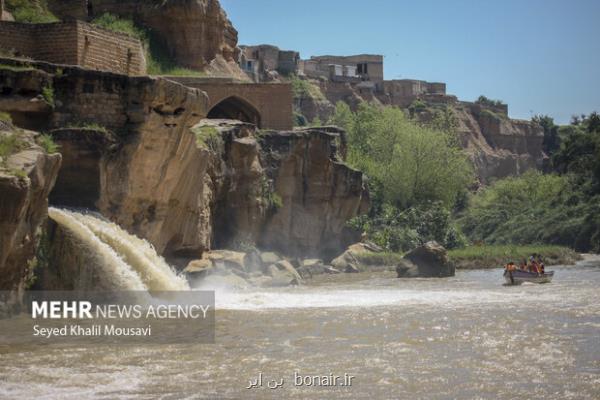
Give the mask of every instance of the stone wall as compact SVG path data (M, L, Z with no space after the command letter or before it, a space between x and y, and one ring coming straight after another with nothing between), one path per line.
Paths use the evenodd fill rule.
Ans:
M92 69L102 70L131 75L142 75L146 73L146 64L143 47L139 40L125 34L110 31L84 22L71 20L66 22L43 24L27 24L4 21L0 22L0 48L13 52L17 55L58 64L79 65Z
M239 83L220 80L191 77L167 77L167 79L173 80L186 86L200 89L208 94L209 100L209 110L221 102L231 97L238 98L246 102L254 108L260 115L260 119L259 128L281 130L287 130L293 128L292 112L293 97L290 83L265 83L261 84L253 83Z

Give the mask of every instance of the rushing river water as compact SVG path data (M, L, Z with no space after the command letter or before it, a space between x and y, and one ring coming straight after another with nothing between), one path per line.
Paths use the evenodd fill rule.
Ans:
M557 267L554 282L544 285L502 286L501 270L459 271L454 279L398 280L388 273L323 276L304 287L242 292L217 291L216 344L195 344L192 337L187 344L172 345L73 347L66 345L0 347L0 399L154 399L205 398L230 399L295 398L420 399L600 399L600 258L571 267ZM320 387L295 386L294 374L296 370L301 375L353 375L352 386ZM263 387L245 389L262 372ZM284 379L284 386L269 390L268 382Z

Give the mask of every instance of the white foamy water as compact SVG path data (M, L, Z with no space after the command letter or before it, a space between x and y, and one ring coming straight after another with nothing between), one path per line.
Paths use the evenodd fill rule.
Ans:
M457 277L442 279L398 279L389 273L358 274L317 277L304 286L264 290L252 289L234 292L224 287L215 288L217 304L215 344L200 344L194 336L182 338L180 344L166 344L84 348L76 344L37 346L0 346L0 398L64 400L87 398L96 399L201 399L205 398L246 399L554 399L576 399L597 400L600 392L600 260L571 267L553 267L555 278L551 284L503 287L502 270L476 271L458 271ZM294 387L294 371L304 375L351 374L356 377L351 387ZM286 379L282 389L245 389L261 372L264 380Z
M101 219L93 215L66 210L51 208L49 210L49 217L73 234L82 245L82 251L90 251L98 261L93 267L102 270L102 277L107 279L115 285L109 289L116 290L144 290L165 291L188 290L189 286L186 280L175 272L155 250L148 242L125 231L116 224Z

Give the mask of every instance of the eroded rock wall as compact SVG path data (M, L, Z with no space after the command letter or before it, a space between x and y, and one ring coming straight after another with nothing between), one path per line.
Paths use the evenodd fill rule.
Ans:
M40 147L35 144L33 132L20 131L11 133L0 128L0 135L17 134L22 144L22 150L8 156L7 160L3 160L0 169L0 290L19 292L25 289L35 264L36 246L39 238L38 229L47 216L48 195L52 188L58 173L61 159L60 154L48 154Z
M104 215L131 232L150 241L160 253L175 258L198 257L208 249L257 244L286 253L329 257L340 251L353 239L346 228L345 222L366 209L367 196L362 174L343 165L345 134L335 128L313 129L298 131L258 131L254 125L224 120L201 120L207 113L207 98L204 92L168 80L125 76L71 67L59 67L36 62L31 69L15 70L0 103L12 105L11 114L19 113L25 121L36 112L15 106L15 97L48 103L41 93L45 87L53 87L53 105L45 104L39 123L49 130L64 152L66 162L56 190L51 196L56 205L95 207ZM36 83L24 92L16 83L21 79ZM73 203L72 195L79 203Z

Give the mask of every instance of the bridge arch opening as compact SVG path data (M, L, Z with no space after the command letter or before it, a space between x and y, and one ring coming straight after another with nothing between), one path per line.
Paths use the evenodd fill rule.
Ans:
M261 126L261 118L260 114L256 109L256 108L246 101L236 96L231 96L221 101L211 108L207 116L210 119L233 119L254 124L260 128Z

